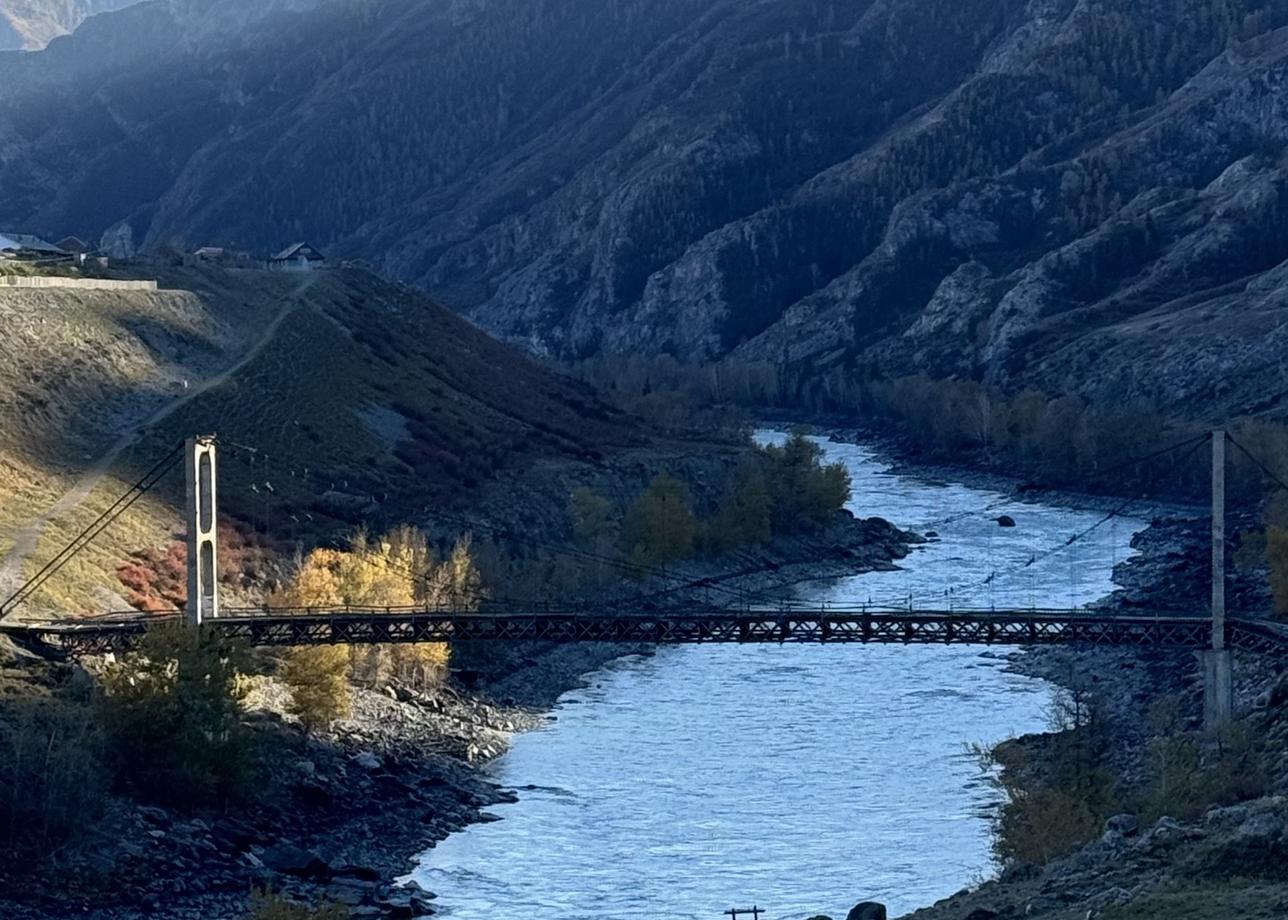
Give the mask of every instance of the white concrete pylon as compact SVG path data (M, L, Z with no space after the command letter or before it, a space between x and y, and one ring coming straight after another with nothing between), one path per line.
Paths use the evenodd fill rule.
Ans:
M217 457L216 442L214 436L199 436L187 439L185 452L187 559L188 586L185 619L189 625L200 626L204 621L218 616L217 554Z

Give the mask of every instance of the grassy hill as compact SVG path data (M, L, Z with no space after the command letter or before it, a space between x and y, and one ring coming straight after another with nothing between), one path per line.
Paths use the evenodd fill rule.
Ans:
M223 443L220 503L249 549L280 551L339 535L368 520L374 525L410 519L427 506L459 506L494 475L540 458L596 459L600 450L640 442L635 425L582 386L551 373L412 291L355 268L301 275L235 269L159 268L160 292L0 290L0 318L10 359L0 366L0 553L11 554L8 572L0 562L0 582L16 585L15 547L29 575L183 436L215 432ZM182 484L176 473L138 504L36 599L37 604L73 610L119 606L121 587L113 574L134 552L165 545L178 528Z

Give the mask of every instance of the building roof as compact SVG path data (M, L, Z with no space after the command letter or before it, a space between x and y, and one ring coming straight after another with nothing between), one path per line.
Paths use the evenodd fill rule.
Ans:
M302 257L309 260L324 261L325 259L321 252L307 242L298 242L288 247L272 257L270 261L290 261Z
M0 232L0 250L30 251L61 255L67 255L66 251L34 235L17 233Z
M93 251L94 247L74 235L63 238L57 242L57 247L67 252L75 254L87 254Z

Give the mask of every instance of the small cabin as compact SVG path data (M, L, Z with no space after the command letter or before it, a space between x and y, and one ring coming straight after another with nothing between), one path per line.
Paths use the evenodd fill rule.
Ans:
M77 265L84 266L96 263L98 257L96 247L73 235L64 238L55 244L57 248L62 250L69 254L72 261Z
M273 270L290 271L306 271L318 269L325 265L325 258L320 251L307 242L302 242L293 244L270 258L268 267Z

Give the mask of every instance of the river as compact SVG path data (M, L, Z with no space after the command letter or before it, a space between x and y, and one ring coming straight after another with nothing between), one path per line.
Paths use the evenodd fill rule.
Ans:
M679 646L617 661L592 676L590 687L564 695L546 727L522 736L492 767L496 781L519 791L519 802L494 808L501 821L471 826L425 853L413 878L438 894L441 914L464 920L718 920L729 907L761 906L770 920L800 920L822 913L841 919L858 900L881 900L895 916L940 899L991 873L987 811L997 798L967 748L1045 728L1051 689L1043 682L1008 673L998 654L974 647L808 646ZM844 462L852 475L851 511L940 537L912 553L897 572L873 573L798 589L799 599L820 604L913 603L929 606L1066 607L1089 603L1110 591L1111 572L1144 522L1118 518L1100 524L1102 513L1013 501L997 492L896 474L871 449L822 441L830 462ZM999 527L1000 515L1011 515L1017 527ZM1068 537L1091 530L1070 546Z

